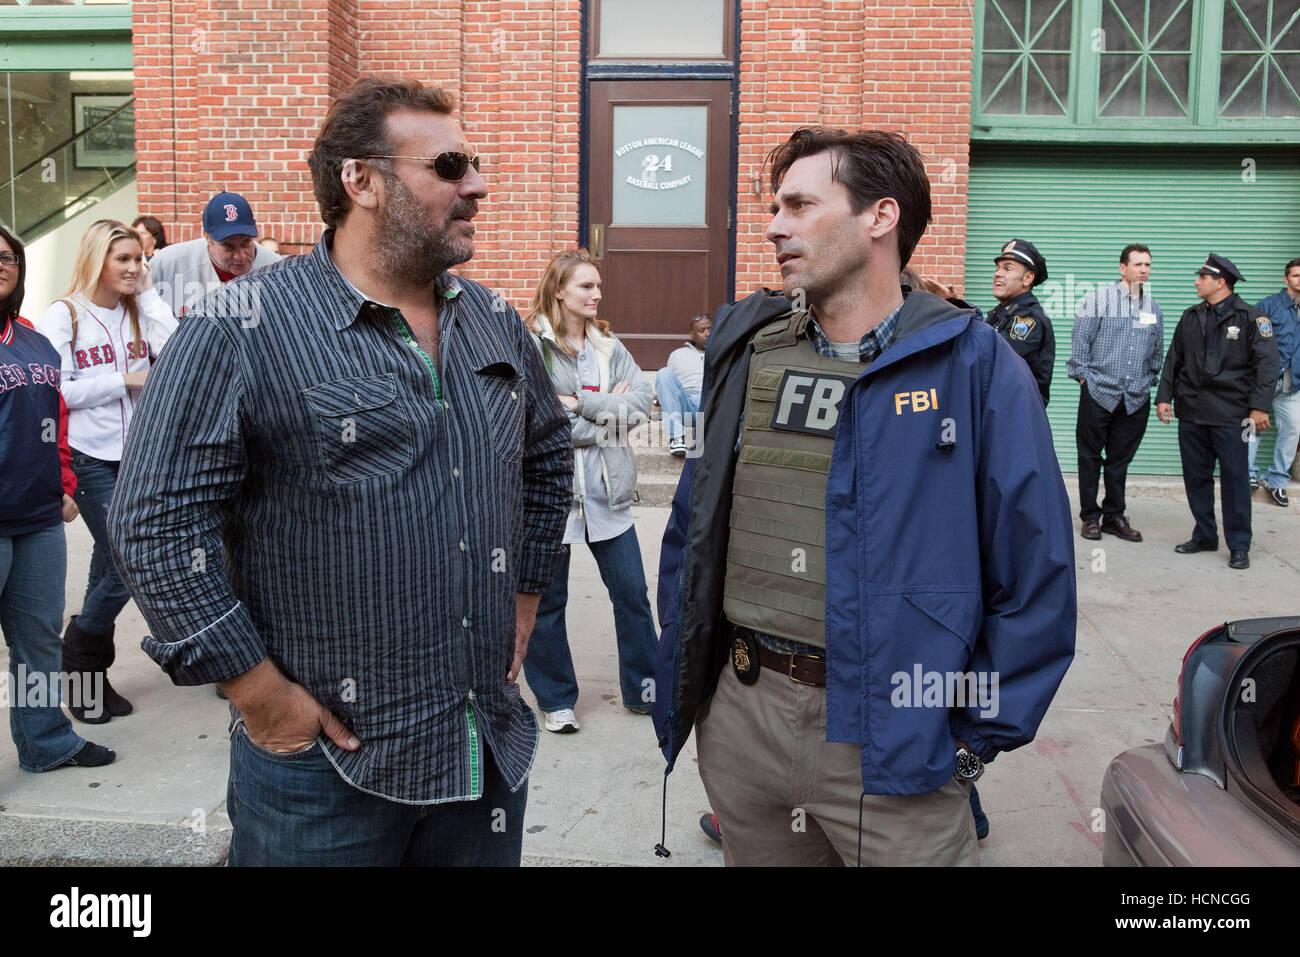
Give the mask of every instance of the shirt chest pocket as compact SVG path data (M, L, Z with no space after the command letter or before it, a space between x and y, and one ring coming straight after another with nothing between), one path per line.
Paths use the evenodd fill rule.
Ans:
M334 483L347 484L408 469L413 459L413 440L412 423L398 399L395 377L389 373L376 376L346 378L328 382L303 390L303 396L313 413L317 447L326 473Z
M522 460L525 437L525 420L526 380L511 363L503 361L496 361L475 369L477 383L483 398L483 409L486 419L486 427L498 455L506 462L517 463Z

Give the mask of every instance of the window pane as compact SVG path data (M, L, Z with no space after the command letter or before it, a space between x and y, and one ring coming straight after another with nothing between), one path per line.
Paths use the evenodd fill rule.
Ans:
M1072 0L1028 0L1030 16L1030 33L1026 39L1038 38L1034 45L1035 49L1066 51L1070 50Z
M705 226L706 157L708 106L614 106L613 111L613 167L612 226L643 225L678 225Z
M1100 58L1100 116L1141 116L1141 66L1135 66L1135 57L1127 55L1107 55Z
M1282 34L1275 49L1293 52L1300 52L1300 16L1296 18ZM1274 19L1274 28L1279 29L1287 24L1289 20L1300 8L1300 2L1287 4L1281 17L1275 10Z
M1188 102L1190 57L1185 55L1166 54L1152 56L1147 75L1147 91L1144 116L1183 116L1187 113L1185 106Z
M1069 93L1072 0L988 0L983 7L983 49L981 57L980 111L988 114L1065 116Z
M1064 115L1064 106L1067 99L1069 60L1068 54L1035 55L1033 62L1038 69L1030 69L1026 113L1040 115Z
M1268 79L1267 117L1300 117L1300 101L1292 91L1300 92L1300 54L1281 54L1276 56L1272 74Z
M1014 0L1010 2L999 2L999 0L988 0L985 10L983 33L983 47L987 50L1015 50L1020 48L1015 38L1023 33L1023 4ZM1014 33L1008 23L1008 19L1016 28Z
M641 0L599 0L599 23L598 54L600 58L695 58L722 57L724 50L724 26L725 0L656 0L652 4Z
M1139 48L1138 40L1142 37L1141 9L1139 8L1134 16L1130 13L1131 3L1122 3L1122 0L1106 0L1103 9L1102 25L1104 41L1104 49L1106 53L1136 52Z
M1264 38L1268 37L1268 0L1227 0L1224 10L1223 37L1222 50L1245 51L1260 49L1260 44L1256 37Z
M1152 51L1156 50L1186 52L1190 51L1193 6L1190 0L1151 0L1150 7L1149 36Z
M983 58L983 66L981 78L981 100L984 112L996 114L1021 114L1021 80L1023 64L1016 68L1011 79L1006 79L1008 73L1020 58L1014 54L986 54ZM992 94L1002 84L996 95Z
M1259 55L1239 54L1224 54L1221 59L1220 99L1221 115L1231 117L1259 116L1261 112L1262 88L1262 70L1256 69L1260 61ZM1234 92L1247 74L1251 77L1234 99Z
M77 72L16 72L7 74L7 102L0 102L0 151L12 154L15 179L10 192L8 175L0 184L0 219L10 220L12 203L16 230L21 234L45 226L46 222L80 199L87 204L98 198L96 191L129 172L135 161L133 108L126 105L131 97L131 75L114 74L99 80L92 71ZM0 87L0 99L6 98L6 88ZM79 133L74 142L60 147Z

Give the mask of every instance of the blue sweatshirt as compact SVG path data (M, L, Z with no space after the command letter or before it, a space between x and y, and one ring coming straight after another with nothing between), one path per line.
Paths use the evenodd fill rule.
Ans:
M20 323L3 318L0 327L0 537L14 537L61 523L63 490L58 441L60 414L60 361L57 351L42 334Z

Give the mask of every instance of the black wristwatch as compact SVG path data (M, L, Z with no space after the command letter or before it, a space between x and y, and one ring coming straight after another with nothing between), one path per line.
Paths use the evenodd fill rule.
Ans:
M959 747L956 754L956 765L954 775L958 780L973 782L979 779L984 772L984 764L978 755L964 747Z

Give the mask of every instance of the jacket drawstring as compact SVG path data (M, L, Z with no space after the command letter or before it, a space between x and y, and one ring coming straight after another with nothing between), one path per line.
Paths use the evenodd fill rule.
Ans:
M656 856L666 859L671 856L671 852L665 847L666 837L666 790L669 771L666 769L664 773L664 778L661 809L661 840L654 848Z
M864 790L860 796L859 807L858 834L857 861L857 867L861 868L862 864L861 854L862 846L863 815L865 799L867 795Z

